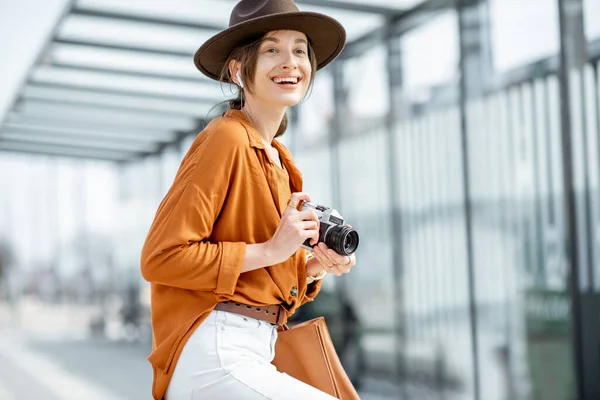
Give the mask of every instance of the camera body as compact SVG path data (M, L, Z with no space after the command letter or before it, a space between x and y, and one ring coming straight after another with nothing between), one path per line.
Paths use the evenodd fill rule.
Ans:
M359 241L358 233L354 229L347 226L345 221L338 211L332 208L307 202L302 203L301 210L312 209L315 211L319 220L319 238L318 242L322 242L337 253L341 255L350 255L356 251ZM308 239L300 246L312 252L312 247L310 244L310 239Z

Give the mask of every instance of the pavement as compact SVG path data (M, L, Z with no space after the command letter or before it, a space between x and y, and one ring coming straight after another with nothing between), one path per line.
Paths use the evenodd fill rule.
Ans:
M89 306L55 305L44 304L32 299L20 301L19 307L11 308L0 302L0 400L147 400L152 398L150 390L152 375L150 365L146 360L151 344L139 340L131 341L117 322L109 323L107 337L94 337L89 330L90 321L98 310ZM365 391L361 396L361 400L391 400L392 398Z

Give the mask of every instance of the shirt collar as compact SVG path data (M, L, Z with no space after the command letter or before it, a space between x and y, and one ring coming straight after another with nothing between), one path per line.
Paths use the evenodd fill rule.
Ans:
M245 128L248 135L249 142L250 146L255 147L261 149L265 149L265 146L256 129L251 122L247 117L241 110L234 109L230 109L225 112L225 116L236 120L240 122Z
M245 128L248 135L250 146L261 149L266 150L266 148L262 140L253 124L241 110L234 109L230 109L225 112L225 116L239 121ZM301 190L302 184L302 180L300 171L297 168L294 163L293 158L285 146L275 139L271 142L278 151L283 164L287 170L294 186L297 190Z

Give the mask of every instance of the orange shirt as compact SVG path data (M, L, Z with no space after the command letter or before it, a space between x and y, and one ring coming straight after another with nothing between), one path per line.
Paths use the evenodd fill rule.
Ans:
M197 137L183 160L172 186L161 203L147 237L141 254L141 269L143 277L151 283L153 350L149 357L154 372L153 397L158 400L162 399L181 351L188 338L220 301L231 300L251 305L283 304L286 310L286 319L302 304L315 298L320 288L321 280L306 286L306 252L301 248L285 262L241 274L246 244L261 243L271 238L276 229L291 194L302 190L302 178L288 150L275 139L272 145L278 150L284 169L273 163L257 131L241 111L229 109L223 117L215 118Z

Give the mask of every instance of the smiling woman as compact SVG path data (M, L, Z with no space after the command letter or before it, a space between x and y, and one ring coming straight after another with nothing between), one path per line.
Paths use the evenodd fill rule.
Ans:
M235 49L225 63L219 77L221 81L236 82L239 88L237 98L230 101L229 108L235 110L243 110L246 115L261 114L260 108L279 104L285 107L296 104L304 97L314 80L317 64L313 49L302 32L281 30L269 32L261 38ZM284 135L288 122L287 116L285 112L274 138ZM278 87L271 86L274 82Z
M213 119L197 137L182 162L173 184L160 206L142 251L142 274L152 285L151 301L154 348L149 358L154 370L153 397L158 400L195 399L332 399L329 395L276 370L272 364L279 327L303 304L316 298L325 274L339 275L349 272L356 262L355 256L339 255L319 241L319 220L312 209L299 211L300 201L311 201L310 195L302 192L302 178L289 151L276 139L285 132L287 125L286 109L301 101L313 83L316 71L329 63L341 52L346 40L345 30L339 22L323 14L299 11L292 0L241 0L233 10L229 28L208 39L195 54L194 61L199 70L212 79L237 85L239 93L223 116ZM307 240L314 246L310 257L301 246Z

